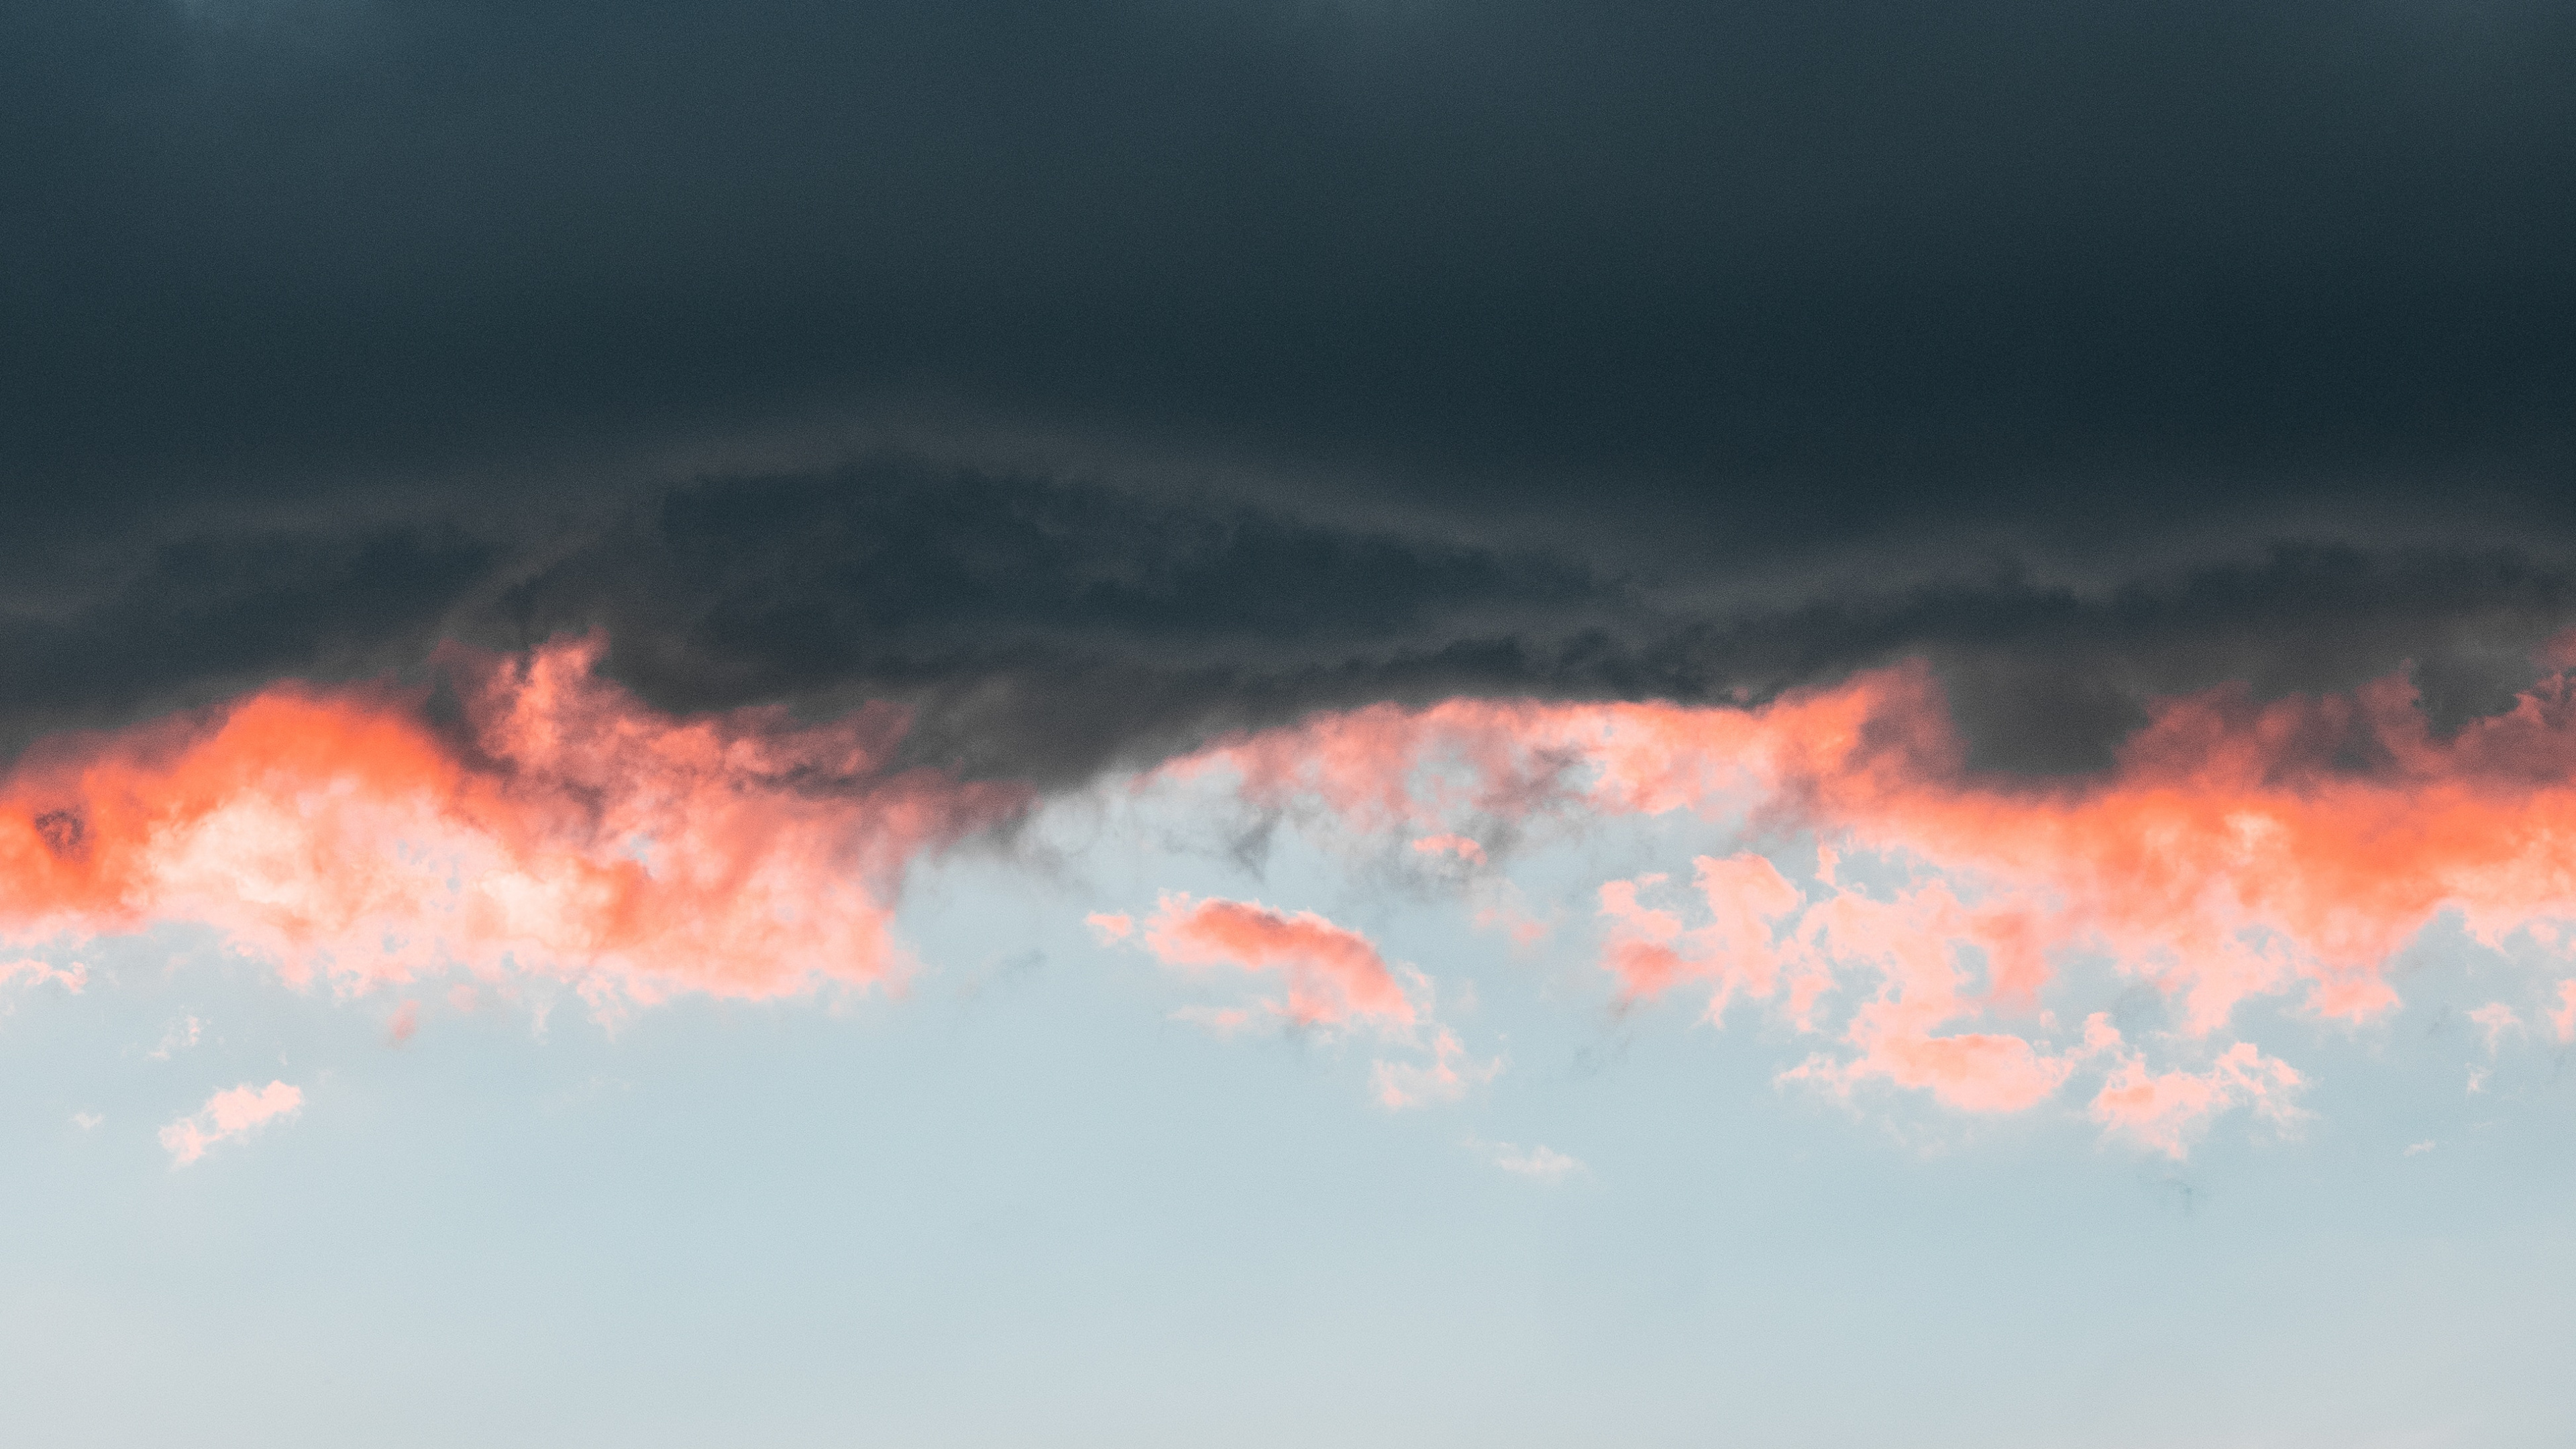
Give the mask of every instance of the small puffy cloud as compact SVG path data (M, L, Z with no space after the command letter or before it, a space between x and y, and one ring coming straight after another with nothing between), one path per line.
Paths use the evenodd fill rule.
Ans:
M1417 1013L1373 942L1310 911L1282 912L1259 903L1173 894L1164 896L1142 939L1147 949L1168 966L1231 965L1248 973L1279 972L1287 979L1288 998L1281 1012L1299 1025L1336 1025L1364 1017L1389 1026L1410 1027Z
M1586 1165L1576 1158L1542 1145L1533 1145L1525 1149L1510 1142L1476 1144L1494 1165L1518 1176L1553 1185L1572 1175L1588 1172Z
M2429 1139L2408 1145L2403 1151L2402 1156L2411 1157L2426 1154L2434 1150L2437 1145L2435 1141Z
M159 1133L159 1142L172 1153L174 1168L194 1162L216 1143L244 1137L271 1121L300 1112L304 1096L298 1087L275 1080L258 1089L246 1084L214 1093L197 1113L166 1125Z
M84 1132L93 1130L104 1122L104 1116L95 1112L82 1111L72 1114L70 1121Z
M1135 931L1132 917L1124 913L1094 913L1085 916L1085 923L1091 928L1102 945L1109 945L1126 939Z
M2576 979L2560 982L2559 990L2562 1006L2550 1017L2556 1039L2562 1043L2576 1040Z
M416 1001L404 1001L396 1009L388 1022L387 1039L389 1045L399 1047L407 1043L417 1032L419 1021L419 1007Z

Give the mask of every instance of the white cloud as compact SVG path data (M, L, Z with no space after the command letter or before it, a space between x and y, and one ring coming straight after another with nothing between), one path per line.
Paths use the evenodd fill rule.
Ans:
M1552 1185L1571 1175L1589 1172L1588 1167L1578 1159L1545 1146L1535 1144L1526 1149L1509 1142L1475 1143L1471 1138L1471 1144L1480 1147L1494 1164L1506 1171Z
M162 1128L158 1139L173 1155L175 1168L196 1161L215 1143L246 1136L273 1119L292 1116L300 1111L304 1096L299 1088L276 1080L261 1089L246 1084L212 1094L200 1111Z

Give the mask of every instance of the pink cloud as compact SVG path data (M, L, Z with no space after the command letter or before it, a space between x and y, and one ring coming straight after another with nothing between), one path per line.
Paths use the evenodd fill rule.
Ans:
M1694 860L1695 880L1709 917L1707 924L1687 930L1674 912L1641 904L1638 891L1662 884L1667 878L1659 874L1605 883L1599 890L1601 914L1613 922L1604 942L1604 964L1619 980L1630 999L1652 998L1687 980L1713 983L1707 1017L1719 1020L1736 991L1767 1000L1776 991L1784 965L1799 970L1798 998L1802 1008L1824 984L1798 943L1780 939L1778 926L1805 906L1804 898L1765 857L1746 851L1722 860L1701 855Z
M88 974L86 966L78 962L59 968L48 962L30 957L0 964L0 986L22 977L31 984L56 983L74 995L82 992L87 982Z
M1930 1094L1952 1109L1983 1112L2021 1111L2051 1096L2072 1071L2072 1060L2047 1055L2017 1034L1941 1030L1984 1013L2002 992L1973 992L1966 952L1979 951L1991 982L2020 945L2021 919L2012 913L1971 909L1940 882L1882 900L1839 884L1831 851L1820 860L1818 895L1812 902L1767 859L1749 852L1724 859L1697 857L1695 879L1707 923L1690 927L1677 912L1644 905L1638 893L1664 883L1658 874L1601 887L1605 964L1631 999L1652 997L1684 981L1712 983L1707 1018L1716 1022L1738 993L1757 1002L1780 998L1786 1016L1800 1031L1813 1030L1819 1001L1846 974L1876 978L1877 992L1855 1008L1842 1037L1854 1053L1842 1058L1819 1054L1785 1076L1842 1092L1871 1077Z
M1416 709L1380 706L1221 741L1171 774L1230 773L1245 800L1360 832L1401 831L1419 849L1497 821L1541 833L1623 815L1685 812L1769 839L1808 837L1819 847L1815 881L1800 884L1752 852L1697 858L1688 895L1654 871L1598 887L1602 967L1628 1002L1699 992L1711 1020L1748 1001L1838 1042L1789 1075L1841 1089L1880 1079L1968 1111L2018 1111L2050 1100L2107 1049L2051 1047L2042 1003L2068 971L2101 969L2151 984L2166 996L2197 1067L2170 1071L2120 1047L2092 1111L2114 1134L2174 1153L2213 1115L2242 1106L2286 1119L2301 1075L2223 1032L2248 999L2292 993L2315 1016L2361 1020L2398 1005L2389 962L2436 915L2452 911L2489 947L2519 937L2555 953L2576 948L2576 879L2561 824L2576 808L2576 674L2543 679L2513 709L2436 738L2403 677L2341 695L2258 701L2235 687L2157 701L2109 771L2060 783L2011 782L1972 772L1932 672L1910 663L1751 708L1455 700ZM2576 982L2563 983L2548 1023L2560 1040L2576 1040ZM2492 1045L2523 1019L2500 1005L2473 1015ZM2350 767L2353 742L2368 741L2372 769Z
M404 1001L394 1011L388 1024L387 1039L389 1045L398 1047L408 1043L417 1032L419 1017L418 1003L414 1001Z
M2073 1070L2071 1061L2042 1054L2020 1035L1975 1032L1936 1036L1936 1028L1977 1013L1984 1004L1966 992L1961 947L1984 940L1994 918L1963 907L1945 884L1936 883L1885 901L1842 890L1810 909L1800 931L1819 953L1839 963L1866 965L1880 976L1880 991L1856 1009L1845 1037L1860 1053L1838 1069L1842 1081L1879 1076L1899 1086L1927 1090L1953 1109L2010 1113L2031 1107L2055 1092Z
M274 1080L265 1087L256 1089L246 1084L214 1093L197 1113L166 1125L159 1133L160 1144L172 1153L174 1167L194 1162L216 1143L244 1137L271 1120L296 1114L304 1101L300 1088Z
M1486 852L1480 843L1470 838L1456 834L1444 833L1417 838L1411 842L1411 848L1418 853L1437 855L1451 854L1472 865L1483 866L1487 861Z
M1199 966L1230 965L1250 973L1277 971L1287 979L1288 997L1283 1013L1299 1025L1330 1025L1365 1018L1393 1025L1412 1025L1417 1014L1372 942L1312 912L1282 913L1258 903L1215 898L1196 902L1187 894L1168 894L1145 927L1143 942L1166 965Z
M2023 1009L2047 986L2055 960L2098 954L2173 996L2191 1033L2215 1033L2246 998L2295 990L2322 1016L2366 1018L2396 1004L2386 964L2436 913L2453 908L2489 944L2519 930L2556 942L2576 931L2559 824L2576 806L2576 683L2547 679L2512 710L2436 739L2401 677L2347 695L2258 702L2227 688L2158 702L2111 772L2058 786L2006 785L1972 774L1930 670L1907 664L1751 709L1643 704L1567 705L1459 700L1411 711L1385 705L1221 743L1173 772L1233 771L1245 798L1264 805L1316 804L1354 830L1398 829L1431 840L1467 819L1541 820L1674 811L1811 830L1828 844L1916 863L1982 904L1976 939L1996 1006ZM1737 989L1748 989L1760 950L1707 951L1615 906L1626 928L1611 968L1640 996L1704 974L1712 962L1742 963ZM2344 742L2365 737L2385 764L2368 772L2338 764Z
M2090 1106L2091 1115L2108 1130L2179 1159L2186 1155L2189 1142L2216 1115L2243 1105L2281 1124L2298 1116L2292 1099L2305 1084L2301 1075L2280 1060L2264 1057L2252 1043L2239 1042L2226 1049L2206 1071L2150 1073L2138 1056L2127 1057L2104 1084Z
M1085 922L1094 932L1099 942L1104 945L1112 944L1126 939L1134 932L1134 922L1132 917L1124 913L1093 913L1085 916Z

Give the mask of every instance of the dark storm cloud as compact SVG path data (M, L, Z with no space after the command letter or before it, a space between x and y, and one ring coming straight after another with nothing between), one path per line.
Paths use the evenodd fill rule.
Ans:
M673 707L895 693L924 706L923 750L1054 778L1313 705L1469 690L1699 698L1764 693L1911 652L1940 660L1987 762L2044 769L2096 763L2148 693L2235 678L2265 689L2337 687L2413 660L2438 719L2493 706L2536 640L2569 621L2576 307L2576 18L2557 4L1526 3L484 4L358 0L12 5L0 19L0 456L11 528L0 597L0 734L134 716L277 675L398 668L444 633L493 642L603 624L619 674Z
M140 716L208 703L283 675L342 678L398 671L417 662L438 639L438 627L452 602L486 572L494 557L487 547L444 532L386 530L343 534L271 534L191 539L155 547L127 569L55 595L38 608L0 609L0 752L11 753L49 731L116 725Z
M2101 590L2037 583L2007 570L1968 580L1845 586L1798 606L1713 611L1665 578L1572 568L1563 557L1316 526L1209 499L1148 501L1103 489L881 464L823 475L714 482L666 496L512 586L476 616L495 643L520 644L601 626L612 643L607 667L666 707L701 710L771 699L907 698L924 709L919 747L931 758L1060 781L1188 743L1219 729L1284 722L1306 708L1473 693L1746 702L1916 653L1943 669L1979 767L2070 771L2097 766L2153 696L2240 682L2262 694L2347 688L2409 662L2437 728L2504 706L2534 676L2533 651L2576 612L2576 569L2538 566L2513 551L2275 547L2247 559L2159 571Z

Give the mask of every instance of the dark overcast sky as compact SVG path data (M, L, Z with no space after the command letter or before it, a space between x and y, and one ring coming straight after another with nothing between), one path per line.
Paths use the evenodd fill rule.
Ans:
M2263 690L2341 687L2411 660L2438 717L2493 707L2576 599L2576 12L2551 0L2377 3L1229 3L414 3L410 0L33 0L0 11L0 439L11 520L0 597L0 742L202 702L274 677L410 668L443 636L500 647L605 624L615 672L671 708L900 696L925 707L922 751L1051 781L1308 706L1475 691L1704 698L1769 691L1915 652L1939 661L1984 763L2036 771L2096 764L2148 694L2237 679Z

